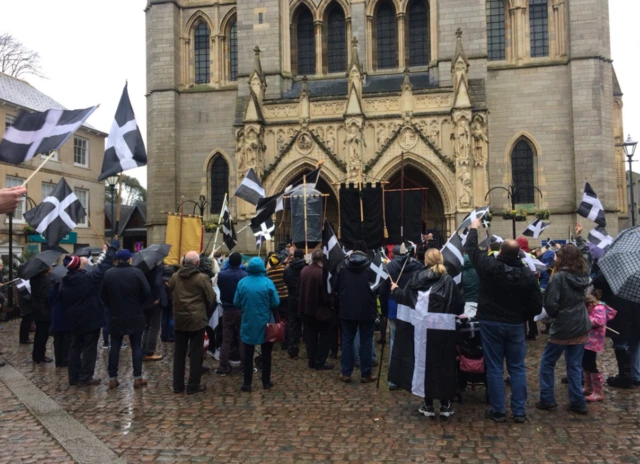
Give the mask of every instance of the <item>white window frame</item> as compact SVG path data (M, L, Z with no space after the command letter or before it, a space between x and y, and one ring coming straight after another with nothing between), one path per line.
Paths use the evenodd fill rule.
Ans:
M14 214L13 223L21 224L25 224L26 222L23 215L26 209L26 196L22 196L20 200L19 205L16 211L20 210L20 215ZM14 176L7 175L5 179L5 187L21 186L26 179Z
M54 161L59 161L59 151L56 150L54 156L49 160ZM39 156L43 159L44 159L48 158L49 154L42 154Z
M56 185L55 183L46 182L42 182L41 187L41 202L44 201L45 198L51 195L55 189ZM51 192L48 196L45 192L45 184L46 186L50 186L52 187Z
M74 160L74 166L78 167L89 168L89 140L85 138L78 136L74 136L74 157L73 162ZM85 164L76 162L76 141L81 141L85 144L84 148L85 152Z
M77 223L78 227L82 227L85 228L89 226L88 222L90 207L90 190L82 188L74 188L74 192L85 209L86 215L82 220ZM79 192L86 192L86 204L83 204Z
M15 123L16 117L12 115L6 114L5 117L5 131L11 126Z

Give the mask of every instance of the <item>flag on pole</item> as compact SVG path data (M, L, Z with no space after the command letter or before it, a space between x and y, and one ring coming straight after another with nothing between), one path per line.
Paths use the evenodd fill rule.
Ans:
M227 247L230 251L236 246L237 242L237 238L233 221L231 214L228 208L228 206L225 201L222 211L222 223L223 241Z
M489 248L491 244L496 242L501 243L505 240L501 237L496 235L493 235L489 236L488 231L485 238L481 243L480 241L479 247L482 248Z
M129 98L127 84L126 84L123 91L108 138L103 162L102 171L98 179L102 181L113 175L139 167L147 165L147 155L142 136L137 124L134 112Z
M28 161L38 154L48 154L52 151L59 149L95 110L97 106L80 110L69 110L51 109L44 112L31 113L27 111L21 111L12 126L8 128L0 145L0 160L15 165Z
M472 222L476 219L482 219L485 214L490 210L490 206L479 208L474 210L466 216L461 224L458 228L458 231L470 228Z
M322 244L324 256L323 271L327 287L327 292L331 294L331 279L336 273L337 268L342 262L344 258L344 253L340 246L340 244L329 222L325 218L325 221L322 233Z
M31 289L30 280L18 279L16 283L16 287L18 290L19 294L31 294Z
M253 205L257 205L260 199L265 198L265 191L258 177L253 168L250 168L235 193L235 196L244 200Z
M373 291L376 291L381 284L389 278L389 273L388 275L386 265L384 261L382 253L378 248L374 252L373 260L371 261L370 266L367 272L369 277L370 286Z
M537 219L528 226L522 234L524 236L531 237L535 239L539 238L540 234L547 228L552 224L550 223L544 223L541 219Z
M256 212L255 216L252 218L250 222L252 230L260 228L260 226L276 212L276 207L283 194L279 192L279 194L264 198L258 200Z
M462 241L457 232L454 233L449 240L444 246L441 251L443 258L444 264L447 269L448 274L453 278L455 282L459 284L461 281L461 275L464 263L464 255Z
M256 238L256 247L260 248L263 240L271 240L272 234L275 230L275 226L273 222L270 217L269 217L257 227L255 227L252 225L250 226Z
M588 241L594 245L598 248L605 250L613 243L614 239L613 237L609 235L605 228L606 227L599 226L598 227L590 231L588 235Z
M606 227L606 220L604 208L596 193L587 181L584 187L582 201L578 209L577 214L594 222L603 227Z
M24 213L24 217L28 224L35 228L38 233L43 235L47 239L48 247L57 246L64 236L76 228L77 224L86 216L86 212L79 200L67 183L63 177L53 191L51 196L45 198L41 204L31 210Z

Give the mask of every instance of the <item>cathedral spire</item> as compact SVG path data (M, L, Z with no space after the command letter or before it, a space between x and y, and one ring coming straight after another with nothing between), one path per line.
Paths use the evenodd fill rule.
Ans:
M265 77L262 68L260 58L260 49L257 45L254 49L254 53L255 53L253 70L251 74L249 79L249 83L251 90L256 96L260 103L261 103L264 97L265 91L267 86Z
M459 27L456 32L456 48L451 67L453 87L454 89L454 108L466 108L471 107L470 97L469 97L468 74L469 65L468 58L464 51L462 36L462 31Z

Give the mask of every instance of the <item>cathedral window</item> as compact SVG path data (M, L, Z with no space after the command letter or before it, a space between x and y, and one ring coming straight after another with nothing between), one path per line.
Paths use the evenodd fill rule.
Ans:
M327 68L329 73L343 72L346 71L347 60L346 49L346 24L344 11L340 5L334 2L327 16L326 36L327 62Z
M217 214L221 211L225 195L229 192L229 168L227 163L223 156L217 154L211 163L210 172L210 212L213 214Z
M529 0L530 41L531 53L531 57L544 57L549 56L548 5L548 0Z
M229 81L238 81L238 64L237 41L237 23L235 20L230 27L228 36L229 50Z
M378 6L375 17L376 47L376 57L377 69L393 68L397 67L397 47L398 38L397 34L396 13L393 3L389 0L385 0Z
M525 140L520 140L515 146L512 152L511 158L512 170L512 179L514 187L517 189L516 196L516 202L519 204L531 204L535 203L534 192L533 186L535 181L534 170L534 152L530 144Z
M209 29L205 23L200 23L195 30L194 37L195 67L195 84L210 83L210 34Z
M312 75L316 73L315 39L314 22L312 12L304 5L300 5L295 23L294 30L296 35L295 40L297 51L295 54L297 58L297 75Z
M430 16L429 6L426 0L412 0L408 6L407 14L408 26L406 46L407 50L408 66L425 66L429 64L430 60L430 37L429 26Z
M487 26L487 37L488 59L491 61L505 60L505 46L506 42L505 37L505 9L504 0L487 0L486 4Z

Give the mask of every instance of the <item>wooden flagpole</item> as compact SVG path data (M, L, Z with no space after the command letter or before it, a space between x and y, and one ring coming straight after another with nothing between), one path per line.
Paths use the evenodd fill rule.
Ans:
M57 150L53 150L47 157L34 171L24 182L21 186L26 188L27 185L34 177L44 166L49 160L50 160L58 153Z
M386 221L386 211L385 196L384 183L381 184L382 192L382 196L383 228L383 232L384 230L383 237L386 239L390 238L389 237Z
M211 255L208 257L213 259L216 248L219 232L221 222L224 209L227 203L227 193L225 193L225 194L222 207L219 216L218 224L216 230L213 247L212 250Z
M182 235L183 224L184 208L184 196L182 196L181 199L181 208L179 218L180 218L179 223L179 229L178 258L180 264L181 255Z
M307 230L307 205L306 180L306 176L307 175L303 176L303 197L304 227L305 250L305 256L309 255L308 254Z
M92 228L94 233L98 236L103 244L107 244L106 243L102 236L100 235L95 226L88 215L87 214L87 218L91 227Z

